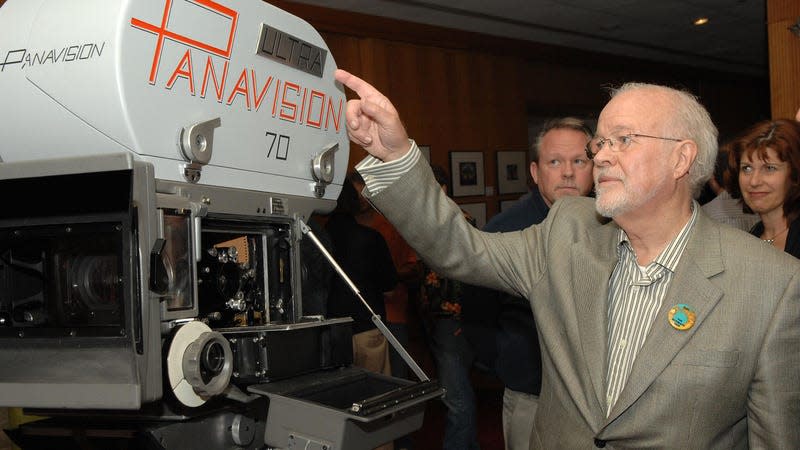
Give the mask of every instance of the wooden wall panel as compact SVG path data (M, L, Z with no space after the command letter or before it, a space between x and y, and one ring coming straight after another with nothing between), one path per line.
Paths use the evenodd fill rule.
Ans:
M800 37L791 33L788 28L800 19L800 0L768 0L767 4L771 99L772 118L793 118L800 105Z
M501 149L526 149L528 141L527 118L529 114L539 117L573 115L596 117L608 98L607 87L630 81L654 82L687 89L695 93L709 110L723 137L729 137L754 122L769 116L769 95L767 74L761 77L729 74L687 66L674 66L620 56L595 53L423 25L299 4L284 0L267 0L307 20L323 34L338 64L371 82L388 96L400 111L410 135L420 143L431 145L433 163L447 167L449 150L484 150L485 184L497 188L495 152ZM498 210L498 202L514 195L457 199L464 202L486 201L489 217ZM351 150L351 167L365 154L359 148Z
M611 84L618 84L620 76L602 69L588 72L585 67L574 67L561 65L547 61L528 61L524 67L526 80L525 87L525 95L529 102L529 109L539 115L547 115L549 111L553 116L574 115L587 115L596 116L608 98L604 86Z
M455 150L485 152L484 163L486 186L496 186L495 154L498 149L525 149L527 142L527 119L523 72L517 69L525 63L518 57L498 56L459 49L444 48L373 38L352 37L326 31L323 35L339 67L349 70L372 84L390 98L400 113L410 136L419 143L431 146L431 162L449 169L449 152ZM486 201L489 214L496 212L496 197L485 199L481 196L458 199L465 202ZM365 156L364 150L351 145L350 169ZM348 91L348 97L352 99L353 93Z

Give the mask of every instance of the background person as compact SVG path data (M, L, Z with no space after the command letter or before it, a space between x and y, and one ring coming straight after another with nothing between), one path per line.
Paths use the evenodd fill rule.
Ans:
M780 119L773 121L763 121L754 125L731 143L728 169L729 183L733 196L744 200L744 212L756 212L760 219L750 232L764 241L800 259L800 172L800 123L789 119Z
M359 204L358 193L350 182L345 180L336 208L330 216L325 227L333 247L333 256L342 268L350 277L374 312L385 319L384 293L392 290L397 283L397 275L387 246L381 235L376 231L357 223L354 216ZM354 318L353 328L353 351L354 365L378 373L387 375L391 374L387 340L374 325L368 310L340 277L334 276L331 283L327 309L329 318L350 317Z
M718 154L717 160L712 178L708 180L708 185L715 194L714 198L702 206L703 211L711 218L715 221L729 225L744 231L749 231L759 220L757 215L743 210L741 198L733 198L729 192L725 189L725 174L728 169L728 152L721 149Z
M409 348L408 314L411 295L418 295L421 272L421 268L416 252L412 249L389 221L374 210L364 198L359 195L359 207L356 217L358 223L378 231L385 240L390 252L398 277L398 282L394 289L385 296L386 325L404 348ZM390 359L392 367L392 376L409 379L409 367L394 348L390 348ZM364 187L364 181L356 171L347 175L349 180L359 193ZM410 442L404 442L398 449L411 448Z
M522 297L494 290L471 286L467 289L463 309L465 335L479 354L479 360L493 369L504 385L502 421L505 446L507 450L528 449L541 387L541 357L535 321L528 301ZM489 232L506 232L520 230L543 221L555 201L565 196L586 196L593 190L592 163L586 156L585 147L593 135L592 131L582 120L572 117L551 119L544 124L531 149L530 173L536 185L529 192L507 210L493 217L482 230Z
M393 289L384 295L385 325L405 349L409 348L408 314L411 295L418 295L421 270L416 252L411 248L388 220L374 210L364 198L358 195L359 207L355 215L356 221L360 224L378 231L386 242L398 277L397 283ZM392 376L408 379L410 375L407 364L393 347L389 345L389 358ZM395 440L394 447L398 450L411 450L413 446L412 435L407 435ZM364 181L357 172L350 172L347 177L350 183L360 192L364 187Z
M437 370L437 375L442 387L446 390L443 401L447 409L444 434L442 445L442 450L479 450L477 426L477 405L470 375L474 359L474 353L462 332L461 310L463 287L462 283L442 276L434 270L425 265L421 293L421 315ZM431 169L438 184L443 192L448 193L449 179L444 169L439 166L431 165ZM469 214L462 210L463 219L475 227L475 220Z

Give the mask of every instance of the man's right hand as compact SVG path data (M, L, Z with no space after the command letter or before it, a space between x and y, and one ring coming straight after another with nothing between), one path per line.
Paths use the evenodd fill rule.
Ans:
M337 69L334 75L337 81L355 91L359 98L348 101L346 111L346 125L351 141L361 146L374 157L386 162L397 159L406 154L411 148L406 131L396 110L389 99L368 83L344 70Z

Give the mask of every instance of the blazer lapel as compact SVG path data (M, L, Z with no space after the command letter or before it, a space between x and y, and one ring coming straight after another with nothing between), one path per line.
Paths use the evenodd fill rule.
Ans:
M633 365L626 384L608 418L606 424L610 423L638 399L692 337L703 321L713 309L722 296L722 291L707 280L708 278L721 272L723 268L718 227L701 212L695 226L695 230L686 247L680 261L670 287L643 346L640 350ZM668 312L674 305L683 303L689 306L696 312L696 321L692 328L682 331L673 328L668 321Z
M616 244L619 229L614 223L609 223L599 229L596 234L589 236L589 242L578 242L571 247L572 280L581 349L590 379L593 394L586 392L587 401L591 402L592 410L602 414L595 418L595 424L599 425L604 417L605 405L605 380L607 352L608 302L608 283L617 262Z

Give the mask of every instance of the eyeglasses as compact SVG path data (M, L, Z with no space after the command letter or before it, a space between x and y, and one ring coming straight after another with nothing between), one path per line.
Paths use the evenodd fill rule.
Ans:
M585 148L586 156L590 159L594 159L595 155L600 152L607 142L610 150L615 153L624 151L634 143L634 138L637 137L657 139L679 142L683 141L683 139L656 136L634 133L630 133L620 136L604 138L596 138L589 141Z

